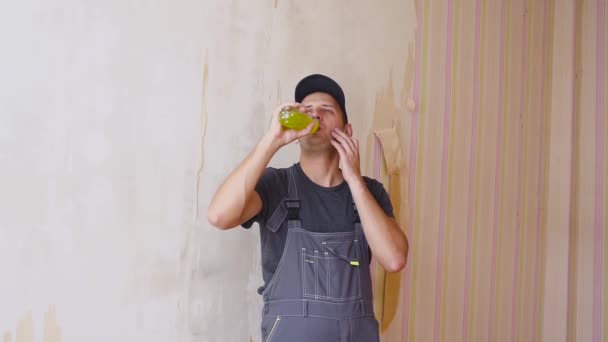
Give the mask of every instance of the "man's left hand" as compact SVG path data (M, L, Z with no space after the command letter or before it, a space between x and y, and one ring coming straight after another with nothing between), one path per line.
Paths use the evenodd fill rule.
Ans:
M331 142L338 152L340 157L340 166L344 178L347 183L351 184L362 179L361 175L360 166L359 143L357 139L353 138L337 128L332 133L333 138Z

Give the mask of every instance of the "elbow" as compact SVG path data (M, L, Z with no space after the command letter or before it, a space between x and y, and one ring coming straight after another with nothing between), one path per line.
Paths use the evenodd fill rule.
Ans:
M222 230L226 230L234 227L234 225L231 225L223 216L222 214L210 207L207 212L207 221L213 226L218 229Z
M393 273L394 272L399 272L405 268L406 264L406 257L404 256L402 257L396 257L391 260L388 264L386 268L386 271Z
M407 258L409 251L409 245L406 238L405 243L405 245L403 249L400 253L398 253L389 261L387 266L386 269L388 272L399 272L405 268L407 264Z

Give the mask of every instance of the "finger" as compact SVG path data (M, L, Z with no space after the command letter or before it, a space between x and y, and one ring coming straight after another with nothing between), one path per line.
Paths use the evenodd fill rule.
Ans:
M356 147L353 141L352 137L349 136L344 132L340 130L336 129L336 133L340 136L348 143L350 147L353 151L356 150Z
M347 136L347 139L351 146L354 155L358 155L359 149L358 144L356 140L356 139Z
M331 143L338 152L340 156L341 161L342 160L346 158L346 152L341 144L335 140L333 140L332 138Z
M348 137L342 134L340 134L340 132L335 131L333 132L332 133L333 137L342 144L349 153L350 154L352 154L355 149L354 146Z

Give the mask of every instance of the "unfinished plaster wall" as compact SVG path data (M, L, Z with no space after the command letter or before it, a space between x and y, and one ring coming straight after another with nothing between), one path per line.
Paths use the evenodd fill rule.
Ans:
M4 4L0 13L0 75L0 162L0 334L4 342L129 341L258 341L259 297L255 290L261 283L257 231L213 231L204 218L204 211L217 184L246 154L265 131L271 110L280 102L292 100L292 88L300 77L315 71L330 74L344 84L351 119L357 136L365 140L372 123L376 90L400 79L390 79L388 74L404 75L414 37L415 10L413 1L385 1L381 7L369 1L183 1L43 1L29 0ZM273 165L289 165L296 160L297 147L291 146L278 153Z

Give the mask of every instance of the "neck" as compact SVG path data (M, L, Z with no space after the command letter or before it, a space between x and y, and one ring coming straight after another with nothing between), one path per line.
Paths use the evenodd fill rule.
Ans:
M335 187L344 181L341 170L339 168L339 155L335 150L326 154L314 154L302 153L300 157L300 165L303 171L310 180L320 186L327 187Z

